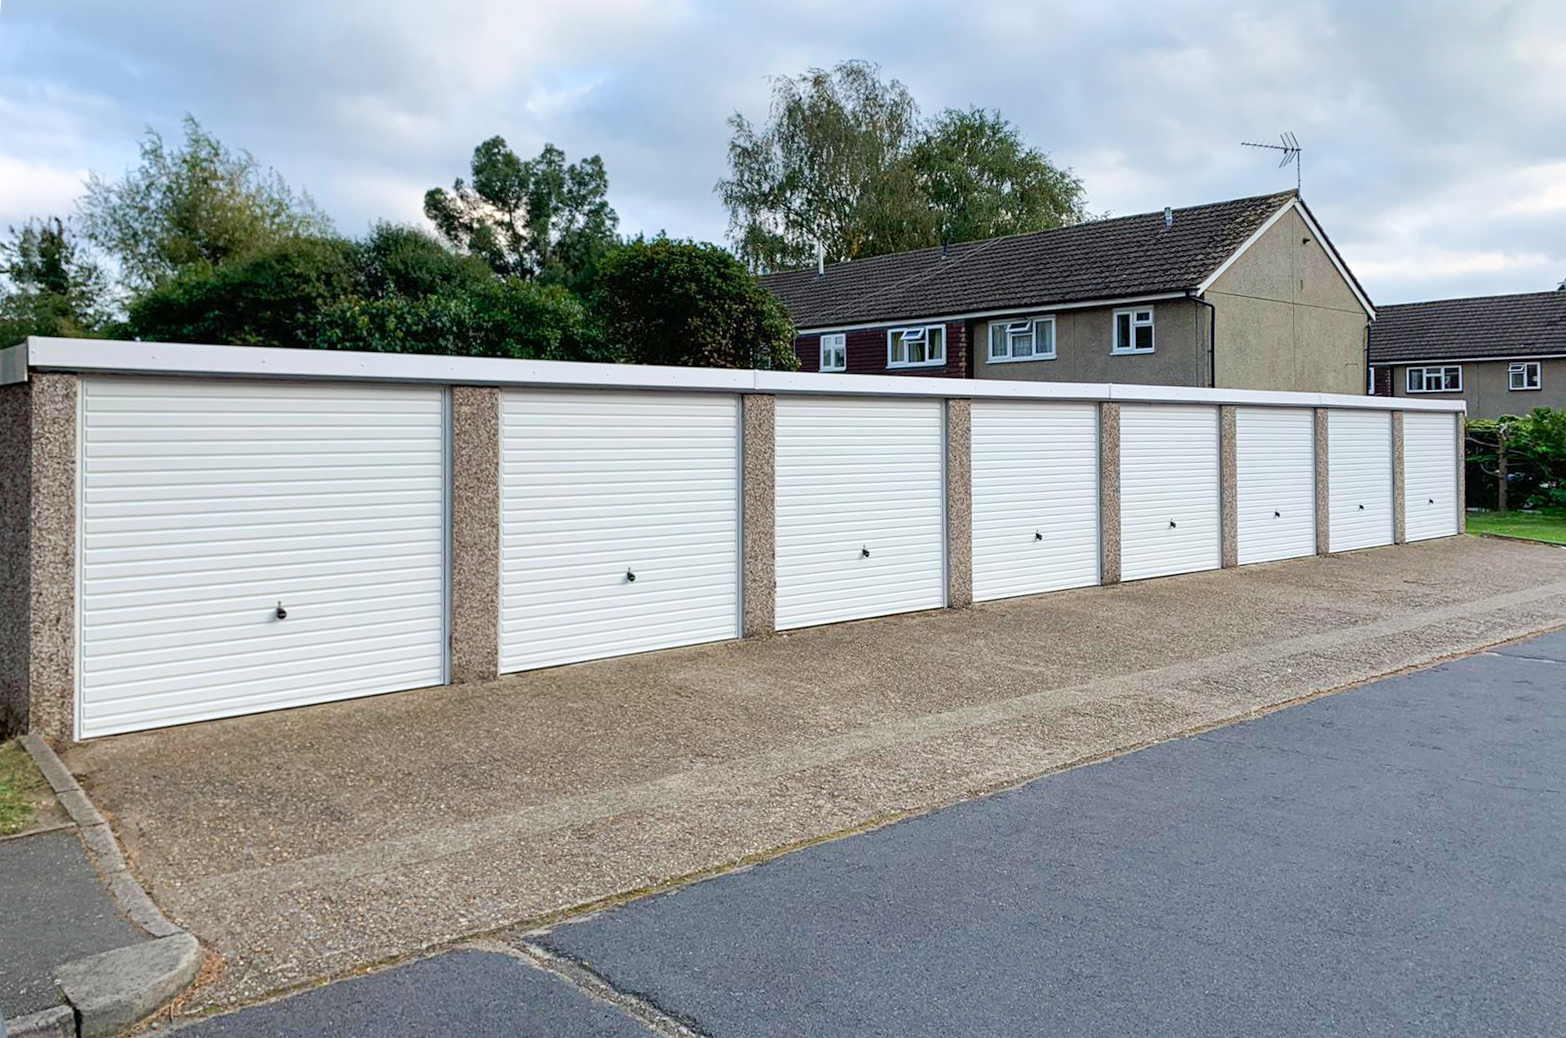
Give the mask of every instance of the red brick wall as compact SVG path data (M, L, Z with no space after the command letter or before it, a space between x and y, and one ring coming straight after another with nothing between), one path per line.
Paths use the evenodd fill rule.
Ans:
M888 349L888 331L893 325L872 329L853 330L846 332L847 371L854 374L911 375L930 377L966 377L968 344L966 326L962 321L946 322L946 364L942 367L888 368L886 364ZM819 372L820 356L820 334L813 333L799 336L795 342L795 350L799 359L801 372Z
M1389 365L1377 365L1373 367L1374 376L1373 385L1373 395L1380 396L1395 396L1393 386L1393 367Z

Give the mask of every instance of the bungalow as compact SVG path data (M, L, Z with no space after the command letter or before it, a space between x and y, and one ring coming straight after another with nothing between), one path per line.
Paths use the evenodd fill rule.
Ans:
M1508 414L1525 414L1539 407L1566 408L1566 286L1554 291L1441 300L1382 307L1370 337L1373 393L1388 396L1413 396L1466 401L1470 418L1492 418Z
M761 281L787 305L799 330L795 346L803 371L1192 386L1365 394L1367 382L1367 331L1375 309L1299 195L1291 191L890 255L766 275Z

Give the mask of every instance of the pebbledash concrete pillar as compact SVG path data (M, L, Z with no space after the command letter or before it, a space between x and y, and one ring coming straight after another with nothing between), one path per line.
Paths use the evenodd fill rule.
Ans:
M742 537L742 636L747 638L767 636L775 632L775 533L776 397L765 394L742 395L743 480Z
M1457 530L1460 535L1466 533L1466 412L1460 412L1455 415L1457 472L1456 477Z
M1121 574L1120 473L1120 407L1118 403L1105 401L1098 404L1099 433L1100 537L1100 583L1106 586L1120 584Z
M946 448L947 604L950 609L972 606L972 550L971 399L949 399L946 403Z
M1236 441L1237 419L1236 406L1228 405L1220 406L1220 494L1221 516L1221 567L1233 568L1238 566L1237 445Z
M1405 456L1404 445L1405 412L1395 409L1391 414L1392 448L1393 531L1395 544L1406 544Z
M1329 428L1329 413L1327 408L1314 408L1315 500L1316 526L1316 551L1319 556L1330 553Z
M80 383L76 375L33 372L27 381L0 388L0 736L24 730L66 743L75 738L77 401Z
M451 389L452 424L451 493L452 548L451 601L451 681L457 683L481 681L498 677L499 655L500 505L500 389L491 387L456 386Z

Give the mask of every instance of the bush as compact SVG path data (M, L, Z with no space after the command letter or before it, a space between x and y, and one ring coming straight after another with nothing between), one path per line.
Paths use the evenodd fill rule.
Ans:
M618 347L627 361L648 364L793 370L798 364L793 348L794 327L786 309L733 255L715 245L660 238L629 243L608 256L599 270L594 303L607 342Z
M1500 506L1499 475L1504 448L1506 479L1506 506L1534 509L1566 509L1566 411L1538 408L1528 415L1468 421L1467 427L1467 503L1474 507L1496 508Z

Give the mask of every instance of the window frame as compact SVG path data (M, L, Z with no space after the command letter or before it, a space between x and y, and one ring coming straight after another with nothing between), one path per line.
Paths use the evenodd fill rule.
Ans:
M986 364L994 364L1053 360L1057 358L1056 336L1057 332L1056 319L1053 314L991 320L987 323L985 332L986 352ZM1012 353L1011 337L1017 325L1028 325L1031 341L1028 355L1018 356ZM1005 327L1007 355L997 356L994 351L995 329ZM1040 325L1049 325L1049 341L1047 351L1040 352L1038 339Z
M1144 355L1156 352L1156 316L1154 306L1118 308L1112 311L1111 336L1111 355ZM1122 314L1128 317L1128 326L1129 346L1122 347L1119 340L1118 331ZM1147 327L1149 331L1149 345L1145 348L1136 347L1136 332L1139 327ZM1147 314L1146 322L1138 319L1141 314Z
M818 371L824 373L837 373L846 372L847 368L846 333L824 333L819 338ZM837 352L841 355L841 365L829 366L827 359L829 350Z
M889 328L887 334L887 369L899 369L937 367L945 367L947 360L947 329L944 323ZM907 344L914 341L922 341L926 359L921 361L907 361ZM940 335L941 350L939 359L930 359L930 334L934 330ZM904 343L904 359L899 361L894 358L894 344ZM911 333L918 333L917 339L910 337Z
M1542 361L1516 361L1508 363L1508 390L1512 392L1527 392L1540 391L1542 387ZM1519 374L1524 376L1524 385L1516 385L1514 377ZM1528 384L1528 374L1532 374L1532 385Z
M1405 371L1405 391L1407 395L1448 393L1463 393L1463 365L1438 365L1410 366ZM1446 372L1456 372L1456 386L1446 386ZM1440 381L1436 388L1429 388L1431 373ZM1421 388L1415 388L1413 382L1417 372Z

